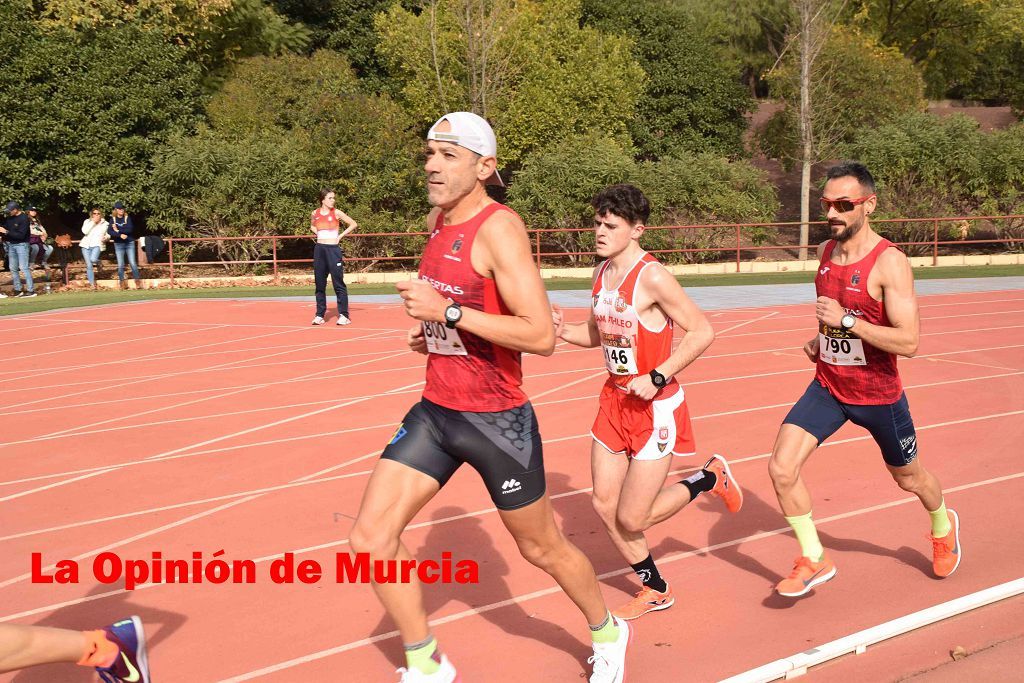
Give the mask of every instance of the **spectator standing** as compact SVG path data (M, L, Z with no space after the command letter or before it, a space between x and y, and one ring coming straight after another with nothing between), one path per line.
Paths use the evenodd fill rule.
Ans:
M98 208L94 208L90 213L90 217L85 220L82 226L83 239L79 242L86 264L87 279L92 288L96 289L94 270L94 266L98 266L100 256L103 245L108 238L108 229L109 225L102 215L102 211Z
M125 289L124 276L125 278L124 265L126 255L130 265L135 283L137 288L141 288L140 274L138 269L133 221L126 213L124 205L121 201L116 201L114 205L110 223L107 232L108 236L114 244L118 267L118 276L121 289Z
M328 273L331 278L336 297L338 309L337 325L342 326L350 324L347 288L344 281L343 253L340 246L340 240L358 227L357 222L335 207L335 191L325 188L320 193L321 206L312 212L311 217L310 229L316 236L313 259L314 265L316 311L312 324L321 325L325 324L326 306L326 285ZM348 227L343 231L339 232L339 222L344 222Z
M9 265L11 273L15 296L24 298L36 296L29 258L29 244L30 238L29 217L21 211L20 205L15 201L10 201L6 207L8 215L4 220L3 225L0 229L8 245ZM20 274L25 276L25 288L23 292Z

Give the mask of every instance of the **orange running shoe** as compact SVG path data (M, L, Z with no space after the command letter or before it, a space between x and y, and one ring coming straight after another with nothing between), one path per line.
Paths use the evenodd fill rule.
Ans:
M818 563L813 561L809 557L803 556L796 559L794 568L790 575L776 586L776 591L781 595L788 597L797 597L808 593L812 588L833 578L838 570L825 552L821 559Z
M950 531L944 538L935 538L929 534L928 538L933 542L933 570L936 576L942 578L950 576L957 568L962 557L959 535L960 528L958 515L953 509L947 509L951 525Z
M612 611L614 616L627 621L636 619L649 612L669 609L674 603L674 596L670 587L666 585L666 592L659 592L649 586L643 586L631 601Z
M708 492L722 499L730 513L736 513L741 509L743 502L743 494L741 489L732 474L726 459L716 454L704 465L703 470L716 474L716 485Z

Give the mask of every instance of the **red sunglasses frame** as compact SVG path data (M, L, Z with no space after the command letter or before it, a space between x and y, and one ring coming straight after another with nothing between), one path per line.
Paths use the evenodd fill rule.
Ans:
M853 210L853 208L864 203L869 200L877 196L873 194L865 197L853 199L837 199L831 200L823 197L819 199L820 204L823 210L827 213L830 208L834 208L841 213L845 213ZM852 205L847 209L841 209L839 205L844 203Z

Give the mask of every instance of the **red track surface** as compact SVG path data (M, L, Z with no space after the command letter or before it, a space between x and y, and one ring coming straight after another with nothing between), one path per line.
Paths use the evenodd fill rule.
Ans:
M0 621L87 629L134 612L145 620L157 682L236 680L390 681L402 658L400 641L367 585L335 584L334 554L346 551L348 534L375 457L421 389L423 361L403 348L408 320L397 306L356 305L353 327L306 327L310 304L189 300L148 302L0 320L0 340L7 348L1 397L6 408L0 455ZM641 618L627 673L629 681L716 680L859 630L1020 576L1024 550L1024 465L1020 457L1024 433L1024 292L1010 291L923 297L923 334L919 357L899 363L918 430L923 462L938 475L962 521L965 558L956 575L942 582L931 577L927 519L918 502L894 486L865 432L847 425L812 458L806 471L821 535L840 569L837 578L800 601L780 599L770 588L790 567L798 548L776 507L765 465L779 422L813 375L800 347L813 330L811 305L712 312L719 339L684 375L700 456L676 461L680 472L696 467L712 452L727 454L747 496L742 513L727 517L718 501L703 499L648 534L659 565L681 598L673 609ZM589 651L583 620L549 577L522 561L472 469L463 468L415 521L404 540L418 557L439 558L444 550L481 564L479 585L430 585L425 592L437 635L467 682L580 680ZM559 522L601 573L608 602L620 603L635 586L590 508L589 429L603 372L598 352L561 347L552 358L525 358L526 388L537 409L545 444L548 483ZM128 592L92 579L92 559L106 549L124 558L184 558L223 550L226 558L257 560L255 585L150 585ZM322 563L326 576L316 585L274 585L267 566L287 550ZM30 553L43 552L44 564L75 557L83 567L79 585L32 584ZM872 681L932 667L938 645L911 662L897 639L876 655L895 665L870 671ZM0 681L87 681L85 670L50 666L2 676ZM1021 636L1009 626L982 637L970 626L974 646ZM811 672L822 680L847 665L839 662ZM1021 624L1019 600L998 610Z

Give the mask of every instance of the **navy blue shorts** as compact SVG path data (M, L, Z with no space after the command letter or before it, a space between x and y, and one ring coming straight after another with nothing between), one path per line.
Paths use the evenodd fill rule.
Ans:
M917 456L916 435L905 392L896 403L879 405L854 405L840 402L816 380L812 380L804 394L793 407L783 422L796 425L816 437L819 445L838 430L848 420L868 430L878 445L885 461L889 466L898 467L909 465Z

